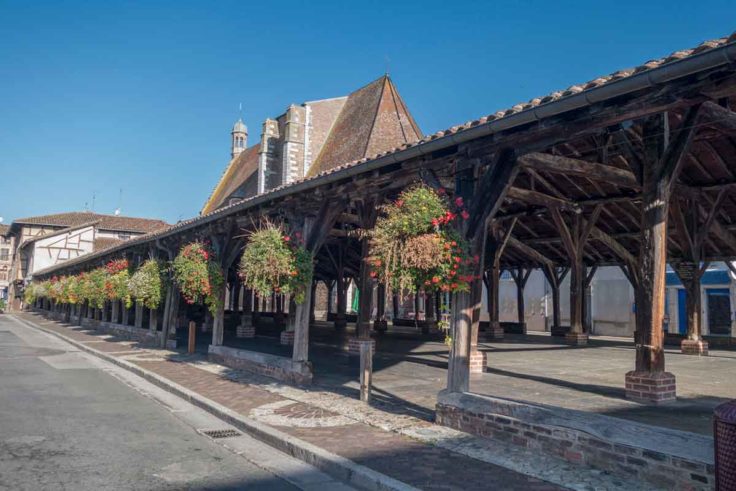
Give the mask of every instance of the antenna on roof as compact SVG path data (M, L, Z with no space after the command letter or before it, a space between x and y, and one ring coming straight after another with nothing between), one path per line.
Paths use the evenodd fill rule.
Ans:
M242 102L240 102L239 105L239 118L242 119Z
M385 75L388 76L390 71L390 61L391 61L388 55L385 55Z
M94 212L95 207L96 193L97 192L93 191L92 200L92 204L91 211Z

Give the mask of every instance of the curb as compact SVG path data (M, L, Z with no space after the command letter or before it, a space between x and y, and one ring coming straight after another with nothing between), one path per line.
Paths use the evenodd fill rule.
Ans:
M86 352L127 370L221 419L253 437L276 449L315 467L346 484L368 491L414 491L416 488L383 474L273 428L250 418L245 417L234 411L201 395L152 372L129 362L92 348L56 332L44 328L19 318L13 314L14 319L26 326L54 336Z

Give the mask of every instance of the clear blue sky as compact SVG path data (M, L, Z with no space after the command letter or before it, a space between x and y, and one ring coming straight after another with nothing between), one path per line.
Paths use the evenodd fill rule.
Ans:
M0 0L0 214L7 223L19 217L83 209L96 193L95 212L113 213L122 187L122 210L125 215L160 217L171 222L196 215L229 159L229 132L242 101L251 144L258 140L262 121L283 111L291 103L344 95L383 74L388 55L392 77L423 131L430 133L590 79L731 33L736 27L736 2L701 0L697 2L651 1L568 2L564 1L473 2L469 1L374 2L320 1L303 2L191 1L102 2Z

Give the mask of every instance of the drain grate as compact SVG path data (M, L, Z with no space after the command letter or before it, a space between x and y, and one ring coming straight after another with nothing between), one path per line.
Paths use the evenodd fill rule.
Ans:
M240 436L241 433L233 429L217 429L213 430L197 430L201 433L213 439L227 438L232 437Z

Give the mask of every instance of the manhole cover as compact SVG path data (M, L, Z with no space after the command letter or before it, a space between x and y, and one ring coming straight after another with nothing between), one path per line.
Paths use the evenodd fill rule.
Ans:
M230 429L217 429L213 430L197 430L201 433L211 438L216 439L234 437L239 436L242 434L236 430Z

